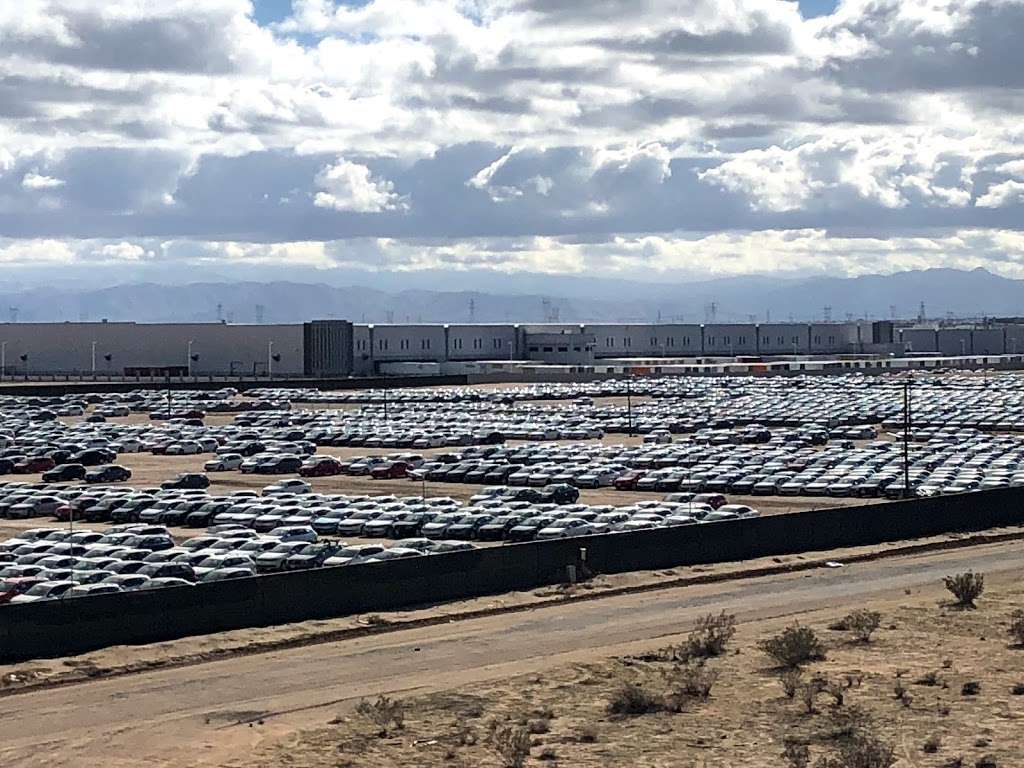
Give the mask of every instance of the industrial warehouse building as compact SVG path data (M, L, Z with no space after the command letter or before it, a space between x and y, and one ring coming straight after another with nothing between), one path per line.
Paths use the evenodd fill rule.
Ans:
M0 370L7 375L46 374L151 375L169 371L172 375L285 376L336 377L370 375L381 372L440 373L480 370L488 363L509 362L587 367L595 362L688 359L706 357L887 354L991 355L1024 353L1024 322L987 323L960 327L925 326L898 328L891 322L723 324L408 324L368 325L339 320L317 320L301 324L247 325L216 323L147 324L129 322L0 324Z
M148 375L169 371L172 375L289 376L330 377L373 374L388 370L443 372L472 369L473 364L495 361L581 366L609 360L694 358L703 356L876 354L903 351L891 322L727 324L436 324L368 325L339 320L317 320L302 324L246 325L219 323L148 324L128 322L52 323L0 323L0 369L5 375L48 374ZM913 337L913 348L921 352L940 335ZM969 352L980 342L971 337ZM996 334L986 345L1006 337Z

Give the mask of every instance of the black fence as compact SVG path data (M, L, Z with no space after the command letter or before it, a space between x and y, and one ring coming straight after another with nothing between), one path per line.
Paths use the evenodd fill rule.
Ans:
M605 573L732 561L921 537L1024 523L1024 488L1007 488L974 493L733 521L496 547L374 564L294 572L180 588L0 606L0 663L73 654L114 645L147 643L227 630L398 609L565 582L569 566Z

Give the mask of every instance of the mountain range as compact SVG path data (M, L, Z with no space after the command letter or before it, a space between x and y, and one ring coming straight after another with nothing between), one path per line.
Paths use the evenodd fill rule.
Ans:
M211 281L181 284L133 283L102 288L62 286L0 287L0 317L18 322L71 321L208 322L212 321L286 323L312 319L344 318L359 322L655 322L732 322L875 318L913 318L923 314L930 318L1024 315L1024 280L1009 279L981 269L966 271L943 268L847 278L749 276L679 283L650 283L602 278L485 272L461 273L456 281L447 273L354 273L360 282L349 285L282 281L254 282ZM445 285L456 282L458 289L445 290Z

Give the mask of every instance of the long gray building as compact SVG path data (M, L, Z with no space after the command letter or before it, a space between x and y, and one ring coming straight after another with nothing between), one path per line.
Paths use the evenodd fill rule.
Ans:
M301 376L324 377L373 374L396 365L452 366L481 362L512 361L583 366L602 360L637 358L677 358L874 353L903 351L890 322L725 324L375 324L355 324L341 320L315 320L303 324L247 325L216 323L148 324L127 322L49 323L0 323L0 369L7 375L42 374L180 375ZM915 351L937 351L943 331L921 331L906 342ZM985 334L985 349L1007 343L1005 332ZM974 330L967 352L977 352L983 335ZM942 351L956 352L956 342L943 342Z

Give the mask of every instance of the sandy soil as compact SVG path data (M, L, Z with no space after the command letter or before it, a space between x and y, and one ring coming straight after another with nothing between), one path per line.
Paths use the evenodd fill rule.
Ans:
M844 614L842 608L818 612L802 618L828 645L827 660L809 665L803 680L817 676L845 687L842 707L826 693L818 696L809 714L800 695L787 700L777 673L755 643L780 630L780 620L742 624L726 655L706 664L718 676L708 701L686 697L682 712L664 711L634 716L610 715L607 705L625 683L634 683L659 699L674 690L673 663L644 654L569 665L549 671L400 700L405 725L380 737L377 725L357 713L344 712L325 726L264 745L253 756L224 763L245 768L426 765L501 766L502 760L487 736L495 723L517 725L531 734L530 765L597 766L786 766L782 753L787 739L808 744L813 760L836 752L850 723L894 746L898 766L920 766L979 765L986 755L998 766L1017 766L1024 752L1024 695L1013 695L1014 687L1024 683L1024 649L1011 647L1006 629L1008 615L1024 604L1024 589L1018 575L992 579L978 611L948 608L942 589L931 587L899 597L873 600L864 607L881 612L884 624L869 644L855 642L849 633L829 630L829 624ZM979 695L964 695L963 686L973 681L980 684ZM897 685L906 690L902 699L896 697Z

